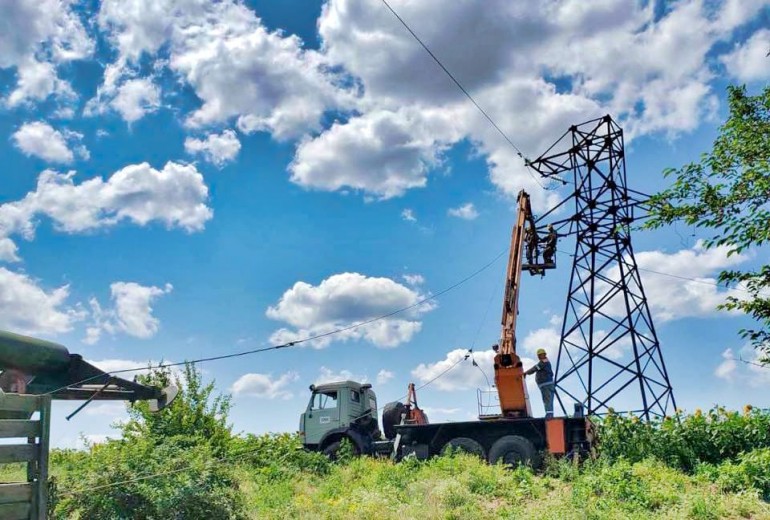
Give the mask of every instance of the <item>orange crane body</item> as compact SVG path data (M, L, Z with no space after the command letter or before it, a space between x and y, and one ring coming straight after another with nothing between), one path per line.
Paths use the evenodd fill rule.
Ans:
M498 392L502 415L506 417L532 417L525 384L524 385L522 361L516 352L516 324L518 313L518 298L521 281L524 246L525 225L529 223L534 231L534 223L531 210L529 195L521 189L518 195L518 207L517 216L512 232L502 313L502 332L498 352L494 360L495 384Z

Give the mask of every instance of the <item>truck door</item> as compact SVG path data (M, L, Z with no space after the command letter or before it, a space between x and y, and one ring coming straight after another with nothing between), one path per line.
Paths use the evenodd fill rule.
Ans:
M305 443L314 445L318 444L325 433L340 426L340 408L337 390L328 390L326 391L314 393L310 401L305 417Z

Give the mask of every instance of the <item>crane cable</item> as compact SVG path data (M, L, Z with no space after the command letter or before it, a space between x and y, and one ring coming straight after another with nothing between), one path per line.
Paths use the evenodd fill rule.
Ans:
M40 395L50 395L73 386L84 384L107 375L114 375L142 371L152 368L158 369L174 367L189 364L195 364L239 357L275 350L292 347L307 342L334 335L351 330L379 321L383 320L406 311L420 306L445 294L472 279L490 267L509 250L506 248L499 253L491 260L476 270L460 280L436 293L426 297L413 304L378 316L370 319L323 333L313 335L297 340L276 345L216 356L202 358L180 362L170 363L161 363L154 367L148 367L121 369L102 373L52 390Z

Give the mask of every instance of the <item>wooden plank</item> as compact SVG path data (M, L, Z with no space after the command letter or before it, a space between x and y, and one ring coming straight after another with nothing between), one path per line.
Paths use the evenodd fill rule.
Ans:
M0 517L4 520L29 520L31 508L30 504L20 503L15 503L13 504L0 504Z
M22 394L3 393L5 394L0 395L0 411L15 411L32 412L37 410L40 406L41 401L39 396Z
M33 483L24 482L22 483L10 483L0 484L0 504L13 503L20 503L18 502L28 503L31 501L33 493Z
M31 437L39 437L41 429L40 421L33 420L9 419L0 420L0 438L9 438L22 437L26 438Z
M40 442L38 446L38 474L36 494L34 501L34 506L32 512L37 520L45 520L47 516L48 502L48 469L51 415L51 396L42 396L41 401L40 417L41 425L41 435Z
M0 445L0 463L28 462L37 459L38 454L35 444L12 444L10 445Z

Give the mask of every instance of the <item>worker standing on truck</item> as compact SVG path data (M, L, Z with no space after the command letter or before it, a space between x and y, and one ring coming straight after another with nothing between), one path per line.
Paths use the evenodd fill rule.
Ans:
M553 401L555 388L551 364L547 357L546 351L542 348L537 350L537 355L539 360L537 364L525 372L524 376L536 373L536 382L541 392L545 410L545 417L549 418L553 417Z

